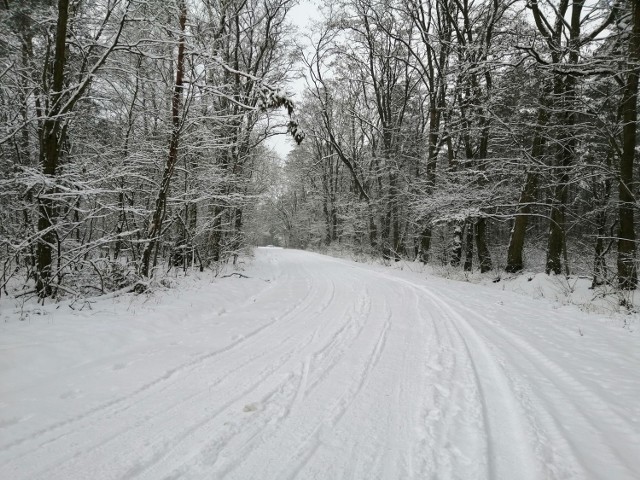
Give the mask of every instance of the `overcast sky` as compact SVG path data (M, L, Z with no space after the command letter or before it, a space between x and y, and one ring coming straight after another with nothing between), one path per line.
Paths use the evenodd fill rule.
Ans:
M312 0L301 0L298 5L294 6L288 14L288 19L302 31L309 26L311 21L318 19L319 12L316 5L316 1ZM294 148L294 140L288 135L283 134L272 137L267 140L267 145L271 147L284 159L289 152ZM300 101L305 82L301 80L286 86L286 90L291 93L295 94L294 99L297 103Z

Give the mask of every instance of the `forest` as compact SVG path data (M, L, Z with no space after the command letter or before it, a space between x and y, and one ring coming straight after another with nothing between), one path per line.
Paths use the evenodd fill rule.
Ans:
M630 291L637 288L637 111L640 62L640 1L616 0L319 0L318 17L305 26L297 25L292 12L310 4L286 0L0 0L0 290L43 298L97 294L124 289L143 291L169 269L218 269L255 245L275 244L301 249L339 249L393 262L401 259L483 272L543 271L549 274L590 276L593 286ZM285 159L268 146L270 137L287 135L293 147Z

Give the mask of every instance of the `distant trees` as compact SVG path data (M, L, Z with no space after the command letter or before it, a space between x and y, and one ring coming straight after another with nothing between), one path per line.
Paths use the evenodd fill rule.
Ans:
M286 169L317 170L315 178L332 175L331 188L323 190L305 178L287 188L317 192L325 201L304 203L308 217L327 219L322 243L359 245L350 234L361 227L363 216L350 217L349 212L368 212L369 248L385 258L417 258L473 268L474 258L482 272L498 267L514 273L526 268L542 268L549 273L567 273L576 268L583 272L589 257L595 285L605 281L630 290L637 286L635 218L637 188L635 156L637 112L638 47L637 2L593 2L557 0L508 1L409 0L340 2L327 0L324 5L325 20L302 49L309 89L299 115L316 149L305 147L305 159L291 158ZM617 272L613 276L606 263L617 255ZM585 246L595 253L585 258ZM544 265L534 262L544 256Z

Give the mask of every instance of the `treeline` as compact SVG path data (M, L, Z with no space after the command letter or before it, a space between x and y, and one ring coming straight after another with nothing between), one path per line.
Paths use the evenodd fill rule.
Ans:
M637 287L636 227L638 166L635 162L637 138L638 71L640 67L640 6L638 1L530 0L353 0L324 2L322 20L299 47L308 88L298 113L308 139L290 155L283 171L287 186L265 211L270 212L284 243L296 247L340 245L392 259L408 258L454 265L466 269L521 271L524 267L554 273L591 273L594 285L606 283L629 291Z
M256 197L265 189L263 140L272 134L272 126L286 117L289 130L299 142L302 135L293 119L293 104L277 87L284 85L292 68L292 30L285 20L294 0L3 0L0 4L0 287L6 294L8 283L14 280L42 297L103 292L134 285L143 290L156 267L208 267L236 255L246 242L244 224L255 213ZM284 106L285 114L269 119L269 112Z

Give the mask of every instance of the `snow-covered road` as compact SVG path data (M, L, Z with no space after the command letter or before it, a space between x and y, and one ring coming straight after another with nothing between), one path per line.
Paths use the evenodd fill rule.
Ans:
M99 301L90 309L48 308L20 323L6 310L0 328L0 479L329 479L506 479L639 479L640 475L640 354L638 335L605 319L503 291L290 250L260 249L243 277L210 282L193 280L186 286L144 297Z

